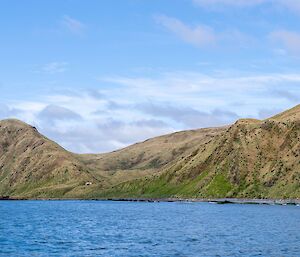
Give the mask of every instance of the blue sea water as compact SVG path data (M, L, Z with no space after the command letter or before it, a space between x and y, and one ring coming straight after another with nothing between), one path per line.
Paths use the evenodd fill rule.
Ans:
M0 256L169 256L300 256L300 206L280 206L227 204L223 205L206 203L182 203L178 202L164 203L97 201L0 201Z

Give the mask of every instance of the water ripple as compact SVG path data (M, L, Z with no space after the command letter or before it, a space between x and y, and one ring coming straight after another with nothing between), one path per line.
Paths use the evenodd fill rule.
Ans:
M181 204L173 203L106 202L97 201L1 201L0 206L0 256L143 256L285 256L300 256L300 207L294 206L238 205L218 205L206 203Z

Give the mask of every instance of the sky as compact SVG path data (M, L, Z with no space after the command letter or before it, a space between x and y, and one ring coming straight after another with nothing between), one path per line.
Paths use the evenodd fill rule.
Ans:
M243 117L263 119L300 103L300 0L100 0L25 0L0 0L0 119L16 118L37 127L40 132L69 150L78 153L99 153L115 150L152 137L177 131L230 124Z

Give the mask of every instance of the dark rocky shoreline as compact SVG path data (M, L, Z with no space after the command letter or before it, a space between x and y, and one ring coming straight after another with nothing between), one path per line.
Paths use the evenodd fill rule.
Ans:
M92 199L58 198L21 198L5 196L0 197L0 201L3 200L57 200L79 200L83 201L87 200L100 201L112 201L135 202L191 202L189 203L206 202L220 204L254 204L275 205L300 205L300 199L250 199L230 198L208 199L204 199L190 198L192 199L184 198L106 198Z
M134 198L109 198L107 199L93 199L96 200L121 201L143 202L196 202L194 203L201 202L206 202L220 204L257 204L276 205L300 205L300 199L247 199L231 198L209 199L190 199L172 198L150 199L144 198L146 199Z

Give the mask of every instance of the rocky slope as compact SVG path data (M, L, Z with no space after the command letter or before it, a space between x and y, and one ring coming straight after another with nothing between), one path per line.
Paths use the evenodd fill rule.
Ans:
M300 105L292 109L265 120L241 119L222 132L203 144L199 144L192 152L165 169L161 174L121 184L100 195L126 197L149 197L153 198L168 197L212 198L225 197L254 198L300 198Z
M76 155L68 152L53 142L39 134L35 128L16 120L6 120L0 122L0 195L6 195L20 197L76 197L80 198L125 197L158 198L168 197L191 198L218 198L228 197L251 198L300 198L300 105L266 120L242 119L227 127L203 129L179 132L151 139L111 153L95 155Z

